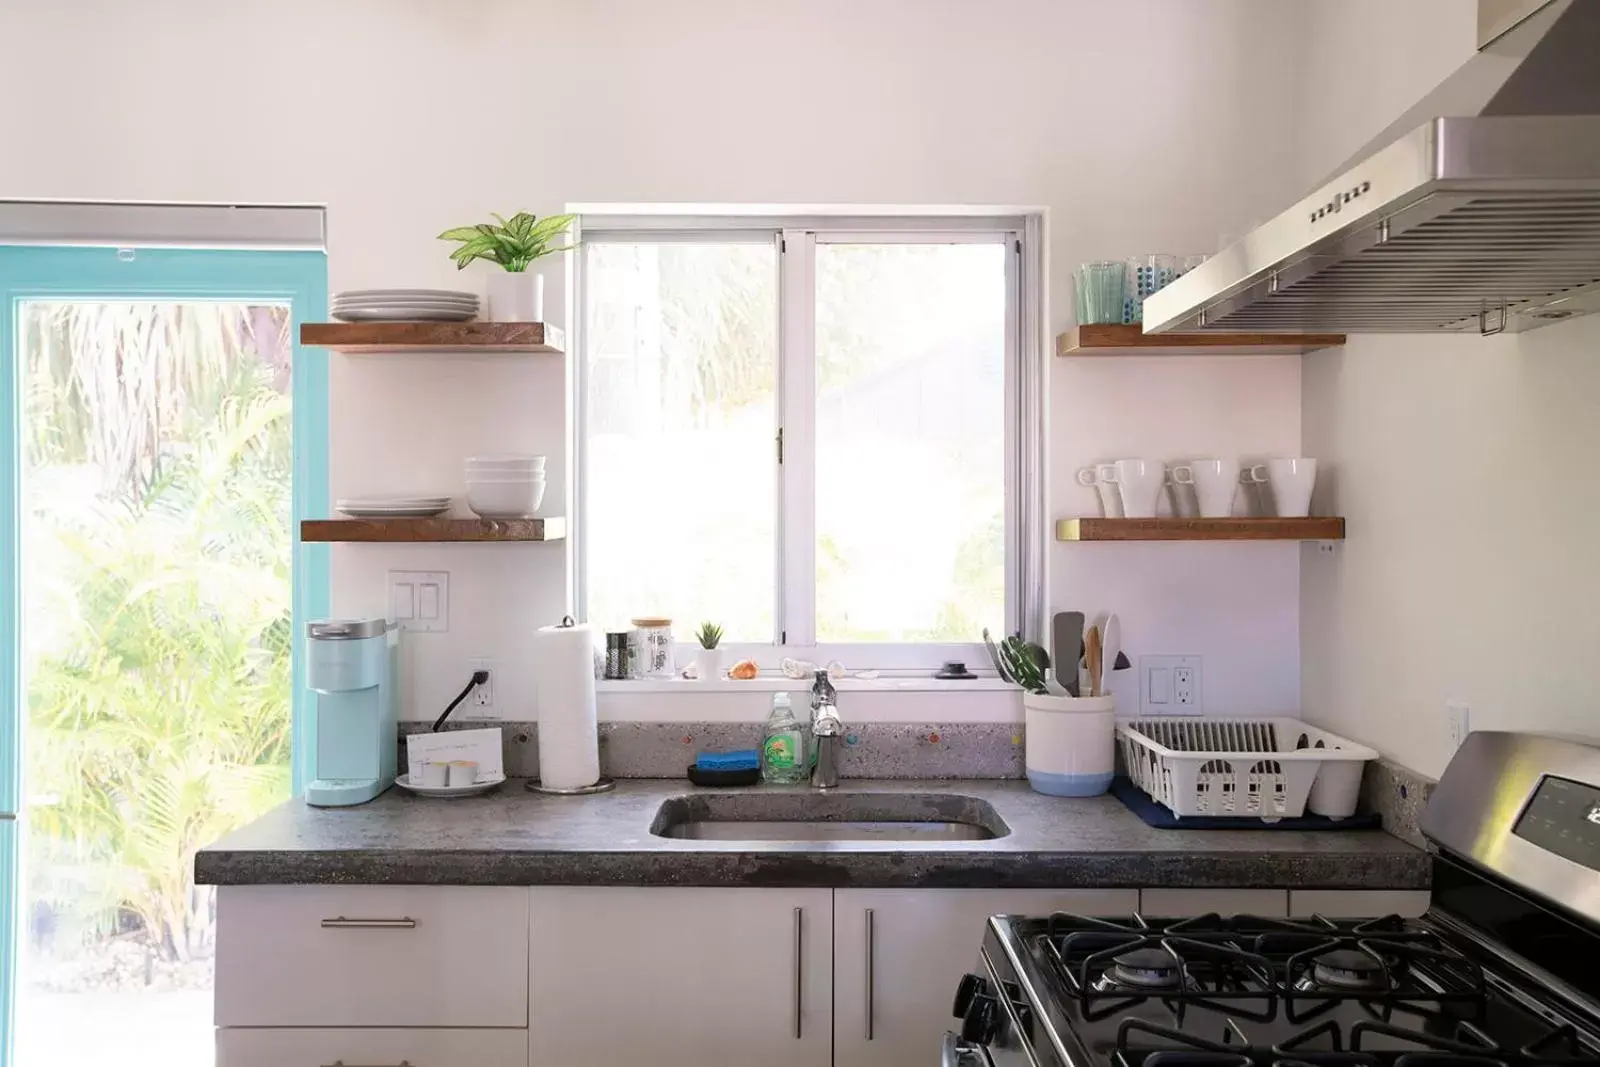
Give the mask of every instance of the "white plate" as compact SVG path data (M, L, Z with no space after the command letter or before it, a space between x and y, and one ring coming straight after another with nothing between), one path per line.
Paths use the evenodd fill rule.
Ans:
M340 507L336 509L341 513L354 518L412 518L433 517L448 511L450 507L448 503L443 505L433 506L375 508L358 506Z
M335 302L350 301L371 301L382 298L415 299L478 300L478 295L472 292L462 291L427 289L401 289L352 290L336 293L333 298Z
M459 798L483 794L503 783L506 779L503 774L484 779L467 786L446 787L437 787L410 783L408 774L400 774L395 781L395 785L421 796L444 798Z
M414 298L392 298L386 299L362 300L358 299L333 301L331 307L337 309L357 309L369 307L419 307L449 309L474 308L479 307L479 300L454 300Z
M367 497L338 498L335 503L341 506L348 505L385 507L433 505L451 502L452 497L448 495L400 495L396 494Z
M334 318L350 322L396 321L429 321L462 322L474 319L476 312L468 308L442 309L403 308L386 306L339 309L332 312Z

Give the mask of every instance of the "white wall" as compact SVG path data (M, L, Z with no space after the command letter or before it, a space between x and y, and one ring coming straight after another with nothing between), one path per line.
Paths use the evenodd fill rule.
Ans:
M475 272L458 278L432 234L497 210L553 211L568 202L631 201L1042 205L1050 208L1052 325L1069 319L1070 268L1080 260L1148 251L1200 252L1299 195L1299 158L1278 148L1300 113L1303 9L1271 0L991 0L762 0L548 0L345 0L155 1L15 0L0 6L0 99L28 103L0 109L0 195L327 203L332 286L482 284ZM1129 652L1204 653L1207 701L1215 710L1292 710L1298 697L1295 548L1283 546L1053 546L1053 605L1122 613ZM344 494L404 486L459 488L458 457L479 450L560 451L563 371L559 361L334 359L334 492ZM1059 515L1092 512L1093 500L1070 479L1077 465L1107 456L1298 453L1298 368L1292 361L1209 359L1053 364L1052 510ZM525 633L563 613L561 546L341 547L334 555L336 609L349 614L382 611L387 568L450 569L451 631L411 642L407 715L429 717L459 685L471 655L495 660L497 709L508 718L532 714Z
M1348 518L1348 540L1334 554L1305 557L1301 606L1304 706L1307 716L1430 775L1441 772L1449 754L1445 701L1467 703L1472 727L1600 733L1600 676L1590 669L1600 638L1600 575L1594 548L1600 505L1587 469L1600 454L1600 322L1589 319L1501 337L1369 336L1307 359L1303 372L1306 451L1330 464L1318 501ZM1308 172L1320 178L1471 53L1475 5L1465 0L1398 5L1377 0L1322 0L1317 7L1316 89L1307 98L1307 132L1329 131L1329 142L1312 141Z

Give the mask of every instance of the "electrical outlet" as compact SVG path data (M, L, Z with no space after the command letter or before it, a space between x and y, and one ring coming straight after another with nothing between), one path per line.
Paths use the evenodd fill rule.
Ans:
M474 715L480 714L492 708L494 695L493 690L494 676L490 660L482 658L469 660L469 674L482 670L488 672L489 676L487 680L474 688L468 699Z
M1197 670L1190 666L1173 668L1173 685L1174 703L1181 707L1192 707L1196 702L1196 686Z
M1201 714L1203 710L1201 656L1141 655L1138 661L1140 685L1140 714L1149 716Z
M1451 752L1455 751L1464 741L1470 731L1470 709L1467 704L1457 701L1447 701L1445 705L1446 721Z

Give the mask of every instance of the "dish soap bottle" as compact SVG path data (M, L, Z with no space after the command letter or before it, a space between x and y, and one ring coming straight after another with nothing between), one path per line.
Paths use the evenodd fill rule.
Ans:
M776 784L797 784L805 781L809 772L806 750L805 728L794 716L789 693L781 691L774 694L771 712L766 724L761 754L761 771L764 782Z

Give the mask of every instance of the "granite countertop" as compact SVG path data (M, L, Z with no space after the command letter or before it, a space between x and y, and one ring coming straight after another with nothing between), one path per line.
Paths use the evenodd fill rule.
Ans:
M1025 782L1001 780L879 781L847 780L832 794L813 794L803 787L703 790L677 779L620 780L615 791L581 798L532 794L515 778L487 796L454 800L423 799L394 789L357 808L316 809L295 798L196 854L196 881L207 884L651 885L841 887L1128 887L1132 886L1415 889L1429 886L1429 856L1383 831L1153 830L1113 797L1054 799L1032 791ZM738 842L670 839L650 832L663 803L678 797L672 807L684 818L703 817L710 804L758 820L799 802L822 819L849 803L879 808L879 817L925 816L985 821L984 801L1011 831L995 840L918 842Z

